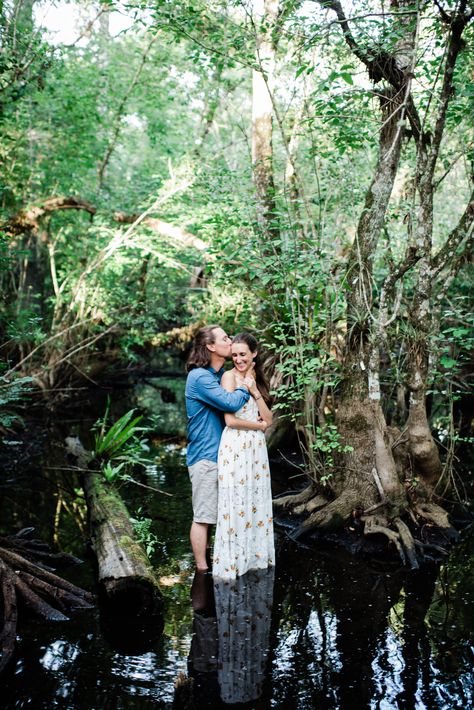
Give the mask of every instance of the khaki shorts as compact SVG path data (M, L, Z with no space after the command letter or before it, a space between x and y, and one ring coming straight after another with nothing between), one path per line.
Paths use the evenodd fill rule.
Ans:
M214 524L217 522L217 463L203 459L188 468L192 489L193 521L201 523Z

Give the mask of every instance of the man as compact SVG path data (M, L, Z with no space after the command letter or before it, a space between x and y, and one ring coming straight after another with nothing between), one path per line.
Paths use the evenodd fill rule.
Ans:
M217 463L219 444L224 425L223 412L234 413L247 402L250 396L248 389L253 383L252 378L246 378L234 392L228 392L220 386L224 363L231 353L231 339L219 325L211 325L200 329L195 338L187 364L188 374L185 391L188 420L188 439L187 460L192 487L193 519L190 534L190 540L198 571L208 571L206 552L209 536L209 526L217 522Z

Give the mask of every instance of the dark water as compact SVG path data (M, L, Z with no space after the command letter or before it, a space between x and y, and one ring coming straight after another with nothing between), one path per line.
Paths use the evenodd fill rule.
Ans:
M125 619L109 619L105 608L79 614L67 622L48 623L30 618L21 622L15 659L0 681L0 708L14 708L208 708L230 707L253 708L467 708L473 706L473 530L465 529L461 540L441 567L434 564L418 572L408 572L392 562L357 559L339 551L297 547L277 530L277 565L267 573L249 573L234 585L214 585L211 577L195 577L187 536L191 514L190 491L182 448L161 438L150 451L150 465L142 481L172 493L172 499L129 484L121 489L134 516L152 518L151 531L160 540L152 556L166 601L164 632L156 620L149 620L137 635ZM94 588L94 568L81 531L84 502L69 473L54 468L65 464L58 444L77 424L64 418L37 453L1 479L0 532L13 532L31 524L42 539L53 541L55 535L61 547L82 557L85 563L64 573L69 579L90 589ZM58 497L63 494L67 506L58 510Z

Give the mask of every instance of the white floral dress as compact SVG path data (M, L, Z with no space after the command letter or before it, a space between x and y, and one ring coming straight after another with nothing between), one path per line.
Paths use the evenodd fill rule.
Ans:
M241 430L225 427L221 439L218 457L218 511L213 560L213 577L225 579L234 579L252 569L261 569L273 566L275 557L274 546L271 481L265 437L263 431ZM249 421L258 421L258 408L255 399L251 398L248 402L234 414L239 418Z

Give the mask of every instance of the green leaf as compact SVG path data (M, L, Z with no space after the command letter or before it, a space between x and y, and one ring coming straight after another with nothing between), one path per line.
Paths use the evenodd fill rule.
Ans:
M352 75L346 72L342 72L340 76L349 84L352 85L354 84Z

